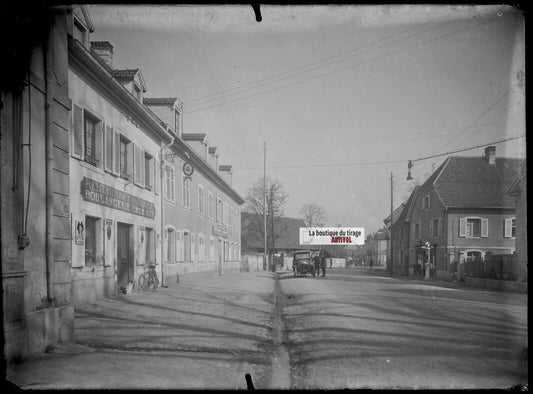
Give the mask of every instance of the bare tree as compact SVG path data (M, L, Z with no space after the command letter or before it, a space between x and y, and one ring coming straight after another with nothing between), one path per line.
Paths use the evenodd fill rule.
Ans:
M305 223L307 227L319 227L325 225L327 218L327 214L324 208L317 204L313 203L309 203L302 206L299 210L300 217L302 218Z
M284 207L288 194L284 191L282 183L276 179L271 179L267 177L265 184L262 176L249 188L246 198L245 207L245 211L252 214L249 222L243 230L250 239L259 240L263 241L265 236L264 216L266 209L267 231L267 254L275 253L276 241L283 237L286 230L279 219L283 214ZM265 204L265 191L266 193L266 207Z

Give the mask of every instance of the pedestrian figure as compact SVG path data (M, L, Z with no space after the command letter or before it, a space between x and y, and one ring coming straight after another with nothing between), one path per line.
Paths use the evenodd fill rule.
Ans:
M319 275L320 267L320 257L318 252L313 258L314 272L314 276L318 276Z
M320 263L322 270L322 277L325 277L326 269L326 259L325 254L322 250L321 253L320 259L321 265Z
M374 265L373 260L371 257L370 262L370 269L374 268L373 267L373 263Z

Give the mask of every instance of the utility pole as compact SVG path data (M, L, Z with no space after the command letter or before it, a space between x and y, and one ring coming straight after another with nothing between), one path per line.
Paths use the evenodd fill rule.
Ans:
M391 173L390 182L391 180L391 206L390 211L391 209L390 220L390 271L391 277L393 274L393 233L392 229L393 219L393 173Z
M264 260L268 267L267 252L267 225L266 216L267 218L266 211L266 140L264 143L264 178L263 193L263 197L264 229Z

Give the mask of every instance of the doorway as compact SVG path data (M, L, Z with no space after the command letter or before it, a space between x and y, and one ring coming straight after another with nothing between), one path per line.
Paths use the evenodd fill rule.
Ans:
M124 223L117 223L117 282L118 288L126 287L129 281L134 281L134 269L132 248L131 230L132 226Z

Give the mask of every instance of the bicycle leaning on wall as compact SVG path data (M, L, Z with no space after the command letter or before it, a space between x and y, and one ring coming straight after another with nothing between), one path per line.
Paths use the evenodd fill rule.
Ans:
M138 281L139 289L145 291L155 291L159 285L159 281L155 269L155 265L149 263L146 269L145 267L145 272L139 276Z

